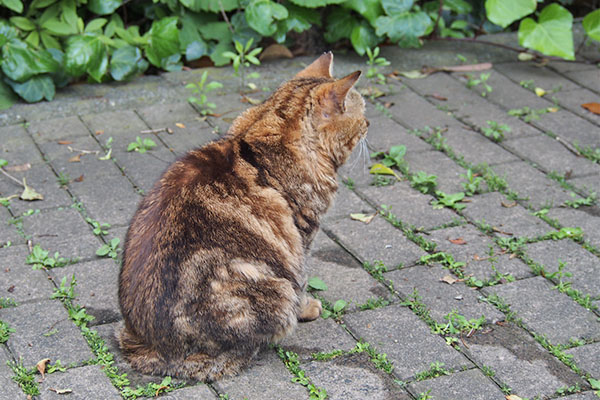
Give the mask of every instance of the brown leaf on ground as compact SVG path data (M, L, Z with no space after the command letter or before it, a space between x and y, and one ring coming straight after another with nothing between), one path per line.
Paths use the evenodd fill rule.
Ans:
M12 166L10 166L4 167L4 170L8 172L21 172L29 170L31 168L31 164L30 163L27 163L18 165Z
M522 400L522 398L516 395L512 394L511 395L507 395L505 396L506 400Z
M248 103L252 105L257 105L262 103L262 100L257 99L246 96L242 96L242 97L241 101L244 103Z
M184 129L187 127L182 123L175 123L175 127L176 126L179 128Z
M15 286L16 285L12 285L6 290L10 293L14 292Z
M36 364L37 371L42 375L42 380L45 377L46 365L51 361L50 358L46 358L41 360Z
M492 63L477 63L479 64L474 64L454 66L447 66L439 67L438 70L449 72L466 72L483 71L491 69L493 67Z
M375 217L376 213L368 215L367 214L359 213L351 213L350 215L350 219L360 221L366 224L369 224L372 220Z
M437 93L434 93L426 95L427 97L431 97L438 100L442 101L446 101L448 100L447 97L441 95Z
M63 389L49 388L48 390L52 391L60 395L61 394L65 394L72 393L72 389L69 388Z
M464 245L468 243L462 238L456 238L454 239L448 239L452 244L459 245Z
M73 141L67 140L59 140L57 143L61 145L68 145L73 144Z
M457 282L459 280L450 275L446 275L439 280L441 281L451 285Z
M95 135L102 135L104 132L104 130L97 130L96 132L95 130Z
M502 201L501 204L503 207L507 208L511 208L516 206L517 204L517 202L515 201L508 203Z
M76 155L70 158L69 158L68 162L74 163L76 162L80 162L81 160L81 156L85 154L82 153L80 153Z
M268 60L278 59L285 58L293 58L293 54L286 46L279 44L271 44L264 49L259 56L259 60L263 61Z
M512 233L506 232L501 230L497 227L492 227L492 230L495 232L511 236L515 235Z
M83 174L81 175L77 178L76 178L72 181L77 182L82 182L84 180L84 176Z
M592 102L590 103L586 103L581 105L582 107L595 114L600 115L600 103Z

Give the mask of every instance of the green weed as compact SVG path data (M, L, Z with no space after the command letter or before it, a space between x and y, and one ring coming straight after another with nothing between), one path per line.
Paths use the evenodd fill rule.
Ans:
M192 96L188 97L188 102L197 106L201 114L204 115L211 114L216 107L216 104L208 101L208 93L214 90L222 88L223 86L220 82L214 81L207 83L208 71L204 71L198 83L190 83L185 86L185 88L192 91L200 97Z
M461 183L465 191L465 196L473 196L474 194L481 193L480 185L484 181L482 177L476 175L479 174L474 173L470 167L465 174L459 175L467 181Z
M109 257L116 260L118 256L118 252L122 249L119 248L120 240L119 238L113 238L109 242L104 244L96 251L96 255L102 257Z
M505 124L499 124L499 122L487 120L488 127L482 128L482 131L486 137L497 143L501 142L504 138L504 134L511 132L511 128Z
M148 138L141 139L138 135L135 140L137 141L129 143L127 148L127 152L136 151L142 154L156 147L157 145L152 139Z
M28 264L32 264L34 270L41 269L50 269L54 268L63 267L69 264L75 263L78 259L68 259L61 257L58 252L55 252L53 257L49 257L49 251L44 250L43 248L36 244L32 249L32 252L27 256L26 263Z
M260 47L252 49L253 40L251 37L244 46L240 41L234 40L234 45L236 52L226 51L222 53L222 56L232 60L233 67L236 74L240 76L240 90L241 92L246 85L245 79L246 75L246 68L249 68L251 64L256 65L260 65L260 61L257 57L262 50Z
M437 186L437 176L428 174L426 172L420 171L415 174L411 175L410 179L411 185L414 188L425 194L434 194Z
M422 381L428 379L439 377L439 376L450 375L450 371L444 368L444 363L436 362L430 364L430 368L427 370L416 374L415 377L416 381Z
M0 344L6 343L7 342L9 338L11 333L15 332L15 330L8 325L9 324L1 320L0 321Z
M85 219L87 223L91 225L93 229L93 233L98 236L102 236L108 234L108 230L111 226L110 224L106 223L101 223L88 217L85 218Z
M12 370L15 374L12 378L21 388L26 395L31 396L36 396L40 394L39 387L36 379L35 378L35 369L28 369L23 366L21 358L18 362L12 362L10 361L6 363Z
M291 382L299 383L307 388L309 392L310 400L320 400L328 398L325 390L314 385L306 375L304 370L301 369L299 359L297 354L291 351L286 351L281 347L277 346L277 353L284 363L287 368L294 377Z
M360 310L366 310L375 309L379 308L384 307L390 304L390 301L380 297L374 299L372 298L368 299L364 304L357 305Z
M0 297L0 309L4 308L15 307L18 305L16 301L14 299L8 298Z
M451 208L460 211L467 207L465 204L461 203L465 196L465 192L460 192L452 194L447 194L441 191L437 190L435 192L437 199L432 201L433 209L441 209L445 207Z
M480 93L482 97L485 97L494 90L487 82L492 73L480 73L479 78L475 78L472 74L467 75L467 87L472 88L477 87L481 85L481 89L482 89Z
M365 76L369 79L375 79L376 83L382 85L386 83L386 79L383 74L379 72L380 67L382 67L390 65L390 62L383 57L378 57L380 52L380 48L376 47L372 50L367 46L366 53L368 58L367 63L369 67Z

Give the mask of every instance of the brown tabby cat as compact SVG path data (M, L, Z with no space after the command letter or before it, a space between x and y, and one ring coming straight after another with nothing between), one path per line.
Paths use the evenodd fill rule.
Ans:
M171 165L140 204L127 233L119 284L119 299L125 325L119 336L121 349L132 366L141 372L210 381L236 373L266 344L276 342L292 332L298 321L309 321L320 317L321 303L305 294L304 256L337 189L336 171L346 160L359 140L366 135L368 123L364 116L364 100L353 87L360 75L359 70L337 81L330 75L333 55L327 52L281 87L264 103L246 111L235 120L226 138L189 152Z

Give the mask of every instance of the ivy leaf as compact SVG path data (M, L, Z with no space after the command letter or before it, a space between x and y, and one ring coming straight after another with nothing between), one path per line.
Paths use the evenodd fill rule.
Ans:
M21 82L27 80L33 76L38 74L57 71L58 65L47 51L43 50L35 51L31 49L24 42L14 39L4 45L2 49L2 70L7 77L14 81Z
M383 10L381 6L380 0L349 0L342 5L355 11L362 16L368 20L375 29L376 27L376 20L379 16L383 15Z
M414 0L381 0L381 4L387 15L391 16L401 14L410 10L413 6Z
M341 299L340 299L335 302L333 307L333 311L337 313L341 312L347 305L347 303L345 300Z
M5 7L19 14L21 14L23 10L23 5L21 1L19 0L1 0L0 3Z
M531 18L527 18L521 21L518 32L519 44L525 47L539 51L544 54L549 55L558 56L568 60L574 60L573 36L572 27L573 16L568 10L556 3L554 3L545 7L541 12L537 22Z
M154 65L158 67L162 67L162 60L167 59L175 54L179 55L180 53L179 32L177 28L178 17L169 17L154 21L150 30L143 36L148 38L148 44L145 49L148 60Z
M17 98L7 84L0 80L0 110L4 110L9 108L16 102Z
M314 289L312 290L324 291L328 289L328 288L324 281L317 277L313 277L308 280L308 284L309 288Z
M600 9L593 11L586 15L583 20L582 25L588 36L597 41L600 41Z
M289 0L293 3L299 6L311 8L323 7L330 4L338 4L343 3L347 0Z
M246 17L244 12L238 12L232 16L231 21L234 31L232 38L235 43L236 41L245 46L251 40L255 43L257 43L261 40L262 36L247 23Z
M87 4L88 9L95 14L100 15L105 15L112 14L115 10L121 6L122 2L121 0L89 0Z
M512 23L532 13L536 10L537 4L537 0L486 0L485 5L486 13L489 20L495 24L505 28Z
M180 3L191 10L197 12L201 11L205 11L213 13L221 13L221 6L224 11L228 12L233 10L239 7L240 5L238 0L179 0Z
M471 4L463 0L445 0L444 3L444 7L447 7L458 14L468 14L472 12L472 8Z
M331 12L327 18L326 28L326 32L324 33L324 37L327 42L332 43L344 38L350 38L354 26L358 25L358 20L351 14L350 10L343 8L336 8Z
M246 19L250 27L251 27L263 36L271 36L277 31L277 21L286 19L288 16L288 10L282 5L269 0L252 0L245 10Z
M367 21L363 20L358 24L356 24L353 28L350 36L351 42L356 52L362 57L365 53L367 48L373 48L379 43L379 39L375 33L373 29Z
M425 33L431 22L430 16L423 12L418 12L414 13L408 13L392 16L383 16L376 19L376 33L380 36L387 35L391 41L397 43L403 47L418 47L420 44L418 38Z
M53 100L55 93L55 86L51 78L47 75L37 75L22 83L19 83L8 79L7 82L18 95L26 101L31 103L40 101L44 98L49 101Z

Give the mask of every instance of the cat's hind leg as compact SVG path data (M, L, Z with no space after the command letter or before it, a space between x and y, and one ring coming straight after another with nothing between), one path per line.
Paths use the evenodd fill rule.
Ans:
M134 369L145 374L161 375L167 373L168 367L166 363L159 353L148 345L137 335L131 331L125 326L117 335L119 345L124 356Z

